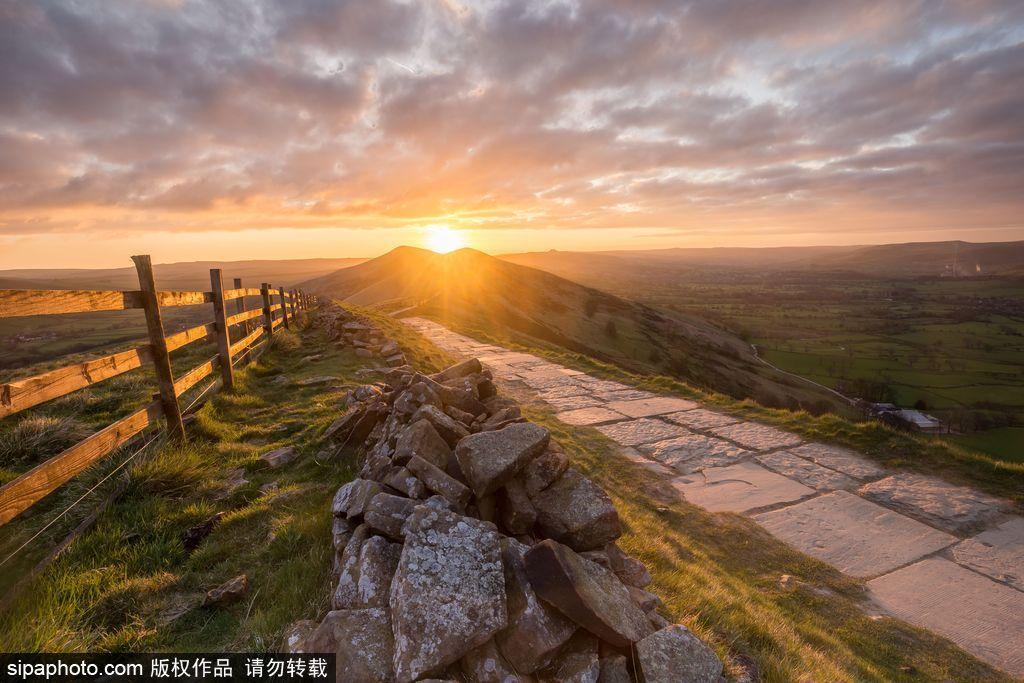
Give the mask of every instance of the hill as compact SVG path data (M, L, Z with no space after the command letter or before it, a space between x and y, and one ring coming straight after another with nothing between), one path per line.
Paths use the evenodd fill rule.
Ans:
M300 281L330 273L341 268L359 263L364 259L346 258L316 258L312 259L274 260L210 261L181 262L155 265L154 272L158 285L163 289L209 289L209 269L221 268L226 282L240 276L248 287L257 286L264 281L281 286L290 287ZM131 289L139 287L135 267L129 266L123 268L101 269L20 269L0 270L0 281L4 288L21 289L39 288L60 289Z
M948 275L955 257L962 275L995 275L1018 276L1024 269L1024 241L987 243L947 241L879 245L758 248L678 248L655 250L626 250L595 252L571 252L551 251L500 255L503 260L547 270L569 277L644 267L686 272L691 270L740 269L786 272L850 272L873 277L899 278Z
M411 306L409 313L428 316L457 328L478 330L490 336L515 340L523 335L638 372L668 374L700 387L713 389L735 397L751 397L769 406L803 406L819 410L836 407L834 396L761 365L745 341L694 316L667 313L542 271L504 261L467 248L444 255L404 246L378 258L300 284L305 289L360 305Z

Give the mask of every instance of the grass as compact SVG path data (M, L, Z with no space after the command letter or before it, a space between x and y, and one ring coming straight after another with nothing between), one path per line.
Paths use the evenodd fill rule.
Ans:
M576 464L604 487L616 504L625 530L619 546L645 563L654 577L650 589L664 599L672 620L687 625L716 649L731 677L750 676L748 680L791 681L1011 681L942 638L888 617L871 617L865 610L864 584L786 547L750 520L734 514L712 514L678 500L655 475L617 455L618 446L592 428L572 428L558 421L547 407L524 392L517 395L528 418L548 427ZM780 580L785 574L792 578L784 585Z
M320 386L279 388L274 379L283 375L292 380L329 373L351 383L363 383L353 374L367 362L329 342L318 327L287 336L257 362L236 374L237 392L218 394L198 411L185 446L164 445L132 470L127 490L93 527L21 593L8 611L0 615L0 651L257 651L279 649L284 626L298 619L319 617L327 608L331 585L330 503L336 489L355 474L352 459L321 451L319 434L340 412L339 393ZM438 370L451 359L401 324L382 318L417 367ZM247 573L252 590L243 601L223 609L198 608L204 592L241 573ZM182 547L181 533L218 512L225 514L210 536L189 556ZM302 456L294 464L276 471L262 469L258 455L282 445L294 445ZM230 491L226 485L239 468L248 482ZM36 528L42 522L31 517L8 524ZM54 532L38 541L53 546L61 536ZM319 353L324 357L311 362L302 359Z
M129 491L70 550L28 587L10 611L0 617L0 650L227 651L277 649L284 626L297 619L318 617L326 610L331 581L330 501L336 487L352 475L353 463L319 454L318 433L338 413L337 394L315 387L279 389L273 379L283 374L294 380L323 373L352 378L361 360L327 342L318 330L301 334L302 347L290 352L272 351L238 375L239 392L218 395L199 412L187 447L165 447L133 471ZM524 393L518 396L528 417L547 426L577 464L606 488L618 507L625 531L620 545L647 564L654 579L652 589L664 599L672 618L688 625L716 649L732 676L748 673L767 681L825 681L1008 680L944 640L889 618L873 619L863 613L863 584L781 545L745 517L708 513L684 503L663 503L656 477L615 455L616 446L594 429L568 427L556 420L550 410ZM416 368L433 372L454 360L415 331L389 318L368 312L403 349ZM244 571L249 577L252 591L242 602L222 610L194 608L204 591ZM190 557L182 551L180 533L218 511L226 512L222 522ZM303 458L278 473L257 467L258 454L285 443L295 444ZM224 497L224 485L234 468L242 468L249 482ZM261 485L276 481L277 490L263 493ZM304 356L322 353L320 361L302 362ZM779 585L783 573L793 577L788 586Z
M875 421L856 422L834 414L814 415L807 412L768 408L750 400L739 400L714 392L697 389L674 378L657 375L639 375L607 363L520 335L499 337L477 328L453 325L454 330L483 341L536 354L557 363L603 378L615 380L653 392L688 397L721 411L775 425L810 439L854 448L888 468L912 470L941 477L951 482L972 486L1015 502L1019 510L1024 511L1024 462L1014 461L976 449L971 443L959 443L947 438L926 436L895 429Z

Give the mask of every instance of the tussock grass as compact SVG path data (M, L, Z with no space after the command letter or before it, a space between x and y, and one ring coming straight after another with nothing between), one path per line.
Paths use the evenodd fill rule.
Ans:
M275 332L271 340L271 347L276 350L285 352L294 351L302 346L302 342L299 336L289 330L281 329Z
M12 427L0 432L0 466L5 468L30 463L40 462L58 453L88 436L90 432L85 425L70 417L56 417L40 415L33 415L21 419Z

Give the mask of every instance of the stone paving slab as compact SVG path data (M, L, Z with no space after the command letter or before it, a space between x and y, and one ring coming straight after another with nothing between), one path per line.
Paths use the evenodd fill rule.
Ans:
M742 422L737 424L713 428L709 430L720 436L735 441L741 445L756 450L767 450L775 448L799 444L802 440L798 435L783 431L770 426L751 422Z
M691 474L707 468L731 465L747 456L751 453L727 441L694 433L666 440L639 446L639 450L683 474Z
M899 510L939 528L962 535L970 533L984 527L986 523L995 519L1008 507L1007 502L968 487L957 486L936 478L909 472L900 472L889 477L861 486L860 494L888 507Z
M848 476L799 457L787 451L777 451L759 455L755 459L770 469L820 491L826 491L838 489L853 489L860 483Z
M545 400L549 398L558 398L572 396L586 396L593 398L588 390L584 385L577 383L567 383L543 389L538 392L541 398Z
M684 428L655 419L647 418L642 418L612 424L599 426L599 430L614 441L627 446L636 446L679 436L688 433Z
M846 448L830 445L815 443L810 443L787 449L792 453L811 460L821 465L843 473L856 479L865 480L881 476L885 473L882 468L856 452Z
M673 471L661 464L651 460L632 447L622 447L618 452L624 457L667 480L676 475Z
M593 391L594 395L608 402L617 401L625 401L639 399L654 398L655 394L646 391L634 389L610 390L597 390Z
M752 462L743 462L729 466L705 469L701 473L678 477L672 480L672 485L689 502L713 512L732 512L743 513L755 509L793 501L814 494L814 490L762 467Z
M967 651L1016 677L1024 677L1024 593L994 582L943 558L929 558L868 582L870 594L879 605L892 614L913 624L933 631L948 638Z
M845 573L862 578L883 574L948 546L958 540L952 536L845 491L836 491L781 509L754 516L755 520L773 535L806 554L828 563Z
M689 428L705 430L739 422L739 418L701 408L697 408L690 410L682 411L677 413L667 414L663 416L666 419Z
M557 411L565 411L604 405L603 402L588 395L574 395L560 396L542 395L541 398Z
M632 417L647 417L696 408L700 405L687 399L659 396L648 398L643 398L632 400L610 402L607 407Z
M1024 517L1013 517L994 528L990 529L960 543L953 548L952 554L955 561L960 564L1024 591Z
M604 407L596 406L557 413L557 418L567 424L579 426L594 425L605 423L620 421L626 418L626 416Z

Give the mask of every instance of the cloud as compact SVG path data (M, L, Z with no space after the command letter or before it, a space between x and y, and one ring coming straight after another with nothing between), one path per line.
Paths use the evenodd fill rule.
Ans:
M816 222L827 229L872 231L880 220L892 226L960 225L964 230L1018 223L1024 201L1024 11L1020 3L981 0L910 2L695 0L688 2L645 0L439 2L294 0L70 3L13 0L0 9L0 232L7 235L86 231L105 221L127 230L188 230L333 225L387 227L450 220L477 227L615 227L728 229L754 223L782 231Z

